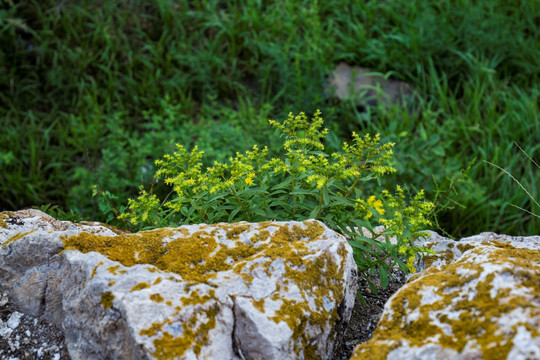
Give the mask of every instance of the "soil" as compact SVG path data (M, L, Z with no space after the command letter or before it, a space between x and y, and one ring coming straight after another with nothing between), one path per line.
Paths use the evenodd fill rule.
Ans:
M374 276L369 276L377 291L377 295L372 292L365 278L359 277L359 291L362 295L367 305L363 305L357 296L350 321L341 342L336 349L332 360L349 360L356 346L369 340L373 334L381 317L386 301L406 282L406 277L404 273L398 270L393 270L392 275L393 279L390 279L387 287L383 289L378 278L377 271Z

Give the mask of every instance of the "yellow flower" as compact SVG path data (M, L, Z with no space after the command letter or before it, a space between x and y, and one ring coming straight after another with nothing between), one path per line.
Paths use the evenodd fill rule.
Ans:
M254 184L253 179L255 175L255 173L252 173L248 174L244 181L245 181L245 182L248 186Z
M410 273L415 273L417 269L415 268L414 263L416 258L414 254L412 254L408 259L407 264L406 262L407 269L408 269Z
M380 215L384 215L385 211L381 200L376 199L375 196L372 195L365 201L361 199L357 199L357 205L354 207L358 210L367 212L365 216L366 220L372 217L374 213L368 209L370 208L374 208Z
M367 201L368 206L375 208L380 215L384 215L385 211L382 204L381 200L377 200L373 195L369 197Z
M327 182L327 178L322 176L318 178L316 182L317 185L316 185L318 189L321 189Z

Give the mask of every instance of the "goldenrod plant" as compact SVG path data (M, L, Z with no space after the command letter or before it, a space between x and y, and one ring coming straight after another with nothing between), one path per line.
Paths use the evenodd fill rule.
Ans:
M202 161L204 152L195 147L190 151L177 143L177 151L154 162L158 168L156 177L172 187L173 196L162 201L142 188L138 198L129 200L127 210L119 217L137 229L144 229L185 224L249 221L292 220L318 219L331 228L347 236L360 272L377 268L384 287L388 282L389 270L395 265L405 272L414 271L413 263L417 257L427 250L413 246L413 242L430 223L427 217L434 205L424 200L423 191L418 192L408 204L406 200L406 192L398 185L395 195L384 189L379 197L364 193L361 184L396 171L388 163L392 156L393 143L381 143L380 136L352 134L353 142L343 144L342 151L327 154L322 141L327 133L323 126L322 112L317 111L310 122L304 113L294 116L291 112L285 122L269 121L284 137L284 158L268 158L268 148L260 148L256 145L249 151L237 154L224 163L217 162L203 170ZM373 227L383 224L386 229L378 240ZM359 230L364 228L371 232L371 236L366 236ZM407 259L405 264L400 258ZM391 242L393 236L397 241Z

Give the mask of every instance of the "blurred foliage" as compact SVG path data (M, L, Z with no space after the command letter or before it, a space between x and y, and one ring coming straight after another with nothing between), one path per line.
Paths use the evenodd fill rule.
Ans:
M407 183L426 190L427 197L439 202L437 218L441 229L457 237L488 230L513 234L540 234L540 223L536 217L507 204L513 204L533 213L535 204L506 174L480 160L486 160L508 169L537 200L539 170L512 145L516 142L535 160L540 146L540 119L538 113L540 90L540 4L537 0L378 1L236 1L112 0L100 3L93 1L28 0L0 2L0 209L16 209L50 203L94 220L106 220L91 192L98 176L104 189L116 195L120 204L136 193L139 186L152 187L153 159L173 151L175 142L206 149L208 162L224 159L257 143L277 150L275 134L267 131L266 120L301 110L311 113L320 107L330 130L325 143L333 151L350 132L380 132L384 140L395 142L397 176L384 182L386 187ZM416 89L420 100L411 112L397 106L387 108L375 107L359 111L352 100L344 102L331 98L325 88L329 72L341 61L367 68L409 83ZM155 192L166 192L159 182L154 185Z

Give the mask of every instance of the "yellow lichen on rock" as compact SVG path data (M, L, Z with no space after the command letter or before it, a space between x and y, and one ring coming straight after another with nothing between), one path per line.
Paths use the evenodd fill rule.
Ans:
M282 287L278 281L272 300L281 302L281 308L270 318L277 323L283 321L292 329L297 340L295 347L309 358L317 358L316 347L311 348L307 337L303 333L307 324L319 324L322 328L337 321L337 311L325 308L325 301L336 304L343 299L344 291L341 282L346 254L345 243L339 243L338 253L342 259L336 260L329 251L316 255L307 244L320 239L326 228L317 221L306 221L299 225L277 224L273 222L260 223L256 226L245 223L195 227L191 232L186 229L163 229L113 236L107 236L85 233L63 238L64 250L78 250L84 253L96 251L125 266L148 264L162 271L177 273L190 286L200 284L213 285L212 281L219 272L231 271L241 276L248 289L251 284L255 267L262 269L268 276L272 276L271 263L277 259L282 259L285 271L283 278L295 283L304 300L285 300L281 291L287 292L292 284ZM215 324L220 305L216 302L214 289L202 294L196 289L188 295L180 298L182 305L175 316L185 307L197 307L197 312L190 318L182 320L183 333L179 336L165 330L174 316L141 331L139 335L160 336L153 341L156 350L153 356L159 359L170 359L181 356L190 348L198 355ZM130 291L142 290L151 286L147 283L138 283ZM151 294L150 299L157 302L165 301L160 294ZM250 239L241 240L241 234L255 229ZM253 303L264 312L265 298ZM111 266L106 270L115 275L119 273L118 266ZM313 297L314 306L307 301L307 297ZM309 319L304 311L309 308ZM157 285L161 281L156 279L153 284Z
M11 218L12 212L4 211L6 212L0 212L0 228L8 229L8 225L5 221Z
M101 260L94 268L92 271L90 278L91 280L96 274L98 266L99 267L104 264Z
M115 297L111 292L106 292L102 294L101 295L101 302L104 309L111 308L113 307L113 301Z
M203 316L193 317L186 322L182 323L184 337L173 337L168 331L162 332L162 338L160 338L153 341L157 351L152 355L158 359L174 359L184 355L187 350L193 348L194 355L199 355L204 344L208 343L209 337L209 331L216 327L216 317L218 313L218 308L214 306L201 311L205 316L206 321L197 321Z
M154 264L163 251L163 244L162 240L177 233L177 231L168 229L157 229L157 230L142 232L135 234L125 234L113 236L109 236L99 235L83 232L77 235L68 237L62 237L64 245L64 250L77 250L86 253L92 251L100 252L111 260L120 262L123 266L132 266L138 264Z
M134 286L130 291L131 292L132 292L148 288L150 288L150 284L149 284L145 282L141 282Z
M164 298L158 293L150 295L150 298L151 300L159 303L159 302L163 302L164 300Z
M265 298L261 298L260 300L252 300L252 302L255 308L259 310L260 312L264 312L264 310Z
M531 274L540 274L540 253L536 250L514 248L507 243L490 241L485 243L483 247L469 247L466 255L457 261L445 266L428 268L424 273L412 278L390 301L391 310L384 315L370 341L360 345L355 351L352 359L362 359L369 354L370 359L387 359L389 353L398 346L419 347L432 343L461 354L465 348L480 352L483 359L506 359L513 346L512 340L521 325L528 330L533 338L540 337L540 332L525 320L540 316L540 309L531 303L529 296L540 296L540 282L536 279L532 279ZM501 331L498 321L504 318L510 319L515 311L526 314L523 321L518 318L509 330ZM516 289L508 287L502 278L509 279L520 286Z
M33 230L23 233L19 233L15 235L14 235L5 241L1 246L3 247L26 236L27 235L32 233L36 231L37 230Z

